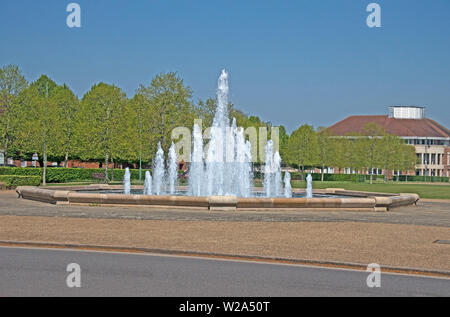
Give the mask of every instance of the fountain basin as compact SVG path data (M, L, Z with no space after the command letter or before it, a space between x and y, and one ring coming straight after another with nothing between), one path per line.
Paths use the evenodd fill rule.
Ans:
M328 197L298 198L244 198L233 196L218 196L200 197L176 195L168 196L122 194L106 192L121 189L122 186L96 185L88 186L58 187L19 187L15 190L21 198L55 204L64 204L106 206L143 206L158 209L182 209L220 211L300 211L306 209L320 211L386 211L392 208L414 204L421 198L416 194L391 194L351 191L336 189L314 190L314 195L328 195ZM142 189L141 186L132 186L132 189ZM296 192L303 192L303 190L296 190Z

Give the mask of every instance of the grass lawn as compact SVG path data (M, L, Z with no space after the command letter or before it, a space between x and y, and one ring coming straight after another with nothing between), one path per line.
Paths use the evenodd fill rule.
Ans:
M450 183L431 184L405 183L399 183L391 182L386 184L384 183L376 183L372 184L366 183L340 182L323 182L317 181L313 183L313 188L317 189L334 188L343 188L349 190L392 193L417 193L421 198L440 199L450 199ZM295 188L305 188L306 186L305 182L299 181L293 181L291 185Z

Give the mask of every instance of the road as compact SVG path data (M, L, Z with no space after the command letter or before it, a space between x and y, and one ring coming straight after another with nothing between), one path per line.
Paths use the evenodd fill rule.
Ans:
M381 288L370 288L366 286L367 272L291 265L223 260L188 257L139 254L48 249L37 249L0 247L0 296L180 296L184 297L203 296L232 297L309 296L450 296L450 279L381 273ZM81 269L81 288L69 288L66 284L66 278L70 273L66 269L69 263L78 263Z

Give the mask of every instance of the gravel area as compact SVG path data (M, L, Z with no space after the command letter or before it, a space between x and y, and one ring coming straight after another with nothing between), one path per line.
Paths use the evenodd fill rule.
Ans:
M217 253L235 255L278 257L284 258L361 263L377 263L383 265L440 270L450 270L450 245L432 243L437 240L450 240L450 232L449 228L406 225L366 223L298 222L266 222L168 221L66 218L0 216L0 240L63 243L145 248Z

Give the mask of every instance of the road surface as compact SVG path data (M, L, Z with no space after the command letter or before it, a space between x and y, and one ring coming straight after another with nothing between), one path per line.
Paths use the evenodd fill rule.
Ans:
M368 272L292 265L209 259L204 258L138 254L46 249L12 248L0 247L0 296L180 296L184 297L203 296L233 297L310 296L450 296L450 279L381 273L381 288L368 288L366 282ZM69 263L78 263L81 269L81 288L69 288L66 283L66 279L69 274L66 270Z

